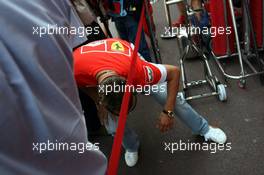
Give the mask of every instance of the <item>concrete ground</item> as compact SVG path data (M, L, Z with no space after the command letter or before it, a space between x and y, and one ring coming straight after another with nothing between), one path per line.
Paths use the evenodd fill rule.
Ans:
M150 96L140 96L137 107L132 116L128 119L127 124L138 133L141 143L139 160L136 166L132 168L127 167L124 162L123 153L120 162L119 175L143 175L147 174L158 175L162 174L171 175L221 175L225 174L230 175L259 175L264 174L264 165L263 161L264 151L264 139L262 135L264 131L264 87L260 84L259 77L248 78L246 89L240 89L237 84L237 81L233 80L224 81L216 66L211 58L210 62L213 72L222 82L227 84L228 100L224 103L219 101L216 97L201 99L190 102L194 109L196 110L208 120L210 124L221 127L226 133L232 149L221 151L219 150L215 153L210 153L214 151L176 151L173 153L166 151L164 143L179 143L181 141L187 143L203 143L203 139L192 134L190 130L177 119L173 129L166 133L162 134L155 127L156 121L162 108ZM163 40L158 37L162 58L164 63L178 65L179 61L179 52L176 39L168 40ZM154 6L155 21L158 35L162 33L166 24L163 1L158 1ZM191 60L187 62L186 70L190 80L200 79L203 78L203 67L198 60ZM111 150L112 140L112 136L101 136L94 139L100 143L100 149L109 157ZM234 61L237 58L230 58L226 63L226 67L230 72L239 73L238 63ZM198 88L190 92L201 92L209 88ZM177 15L175 11L174 17Z

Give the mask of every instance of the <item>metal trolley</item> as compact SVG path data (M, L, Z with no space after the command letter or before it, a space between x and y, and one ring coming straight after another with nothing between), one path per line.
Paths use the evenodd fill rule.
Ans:
M181 75L183 87L183 92L179 92L186 100L190 100L213 96L218 96L220 101L227 101L227 95L225 85L221 84L217 77L213 75L208 61L208 57L205 53L203 44L202 43L202 35L193 35L192 32L185 31L181 31L178 37L177 35L179 44L184 46L182 48L183 52L181 55L180 61ZM205 78L201 80L194 81L188 82L187 80L185 68L185 62L188 54L193 54L194 51L203 63L204 67L204 72ZM169 26L171 26L171 19L170 15L169 6L174 4L181 3L185 3L186 9L185 15L185 19L187 19L199 11L204 9L197 10L195 11L191 9L186 0L170 0L168 1L164 0L165 8L167 19ZM197 86L206 85L206 84L210 86L212 91L203 93L198 95L188 96L188 89ZM188 19L186 21L185 25L186 29L191 28L192 26ZM173 37L175 36L170 36Z
M237 51L234 53L227 51L226 55L218 56L212 50L211 53L216 63L226 80L231 79L239 80L239 88L245 88L246 84L246 78L259 75L262 84L264 84L264 61L260 58L259 54L262 49L257 48L256 36L254 32L252 21L249 8L249 0L242 0L244 29L245 33L244 34L244 42L241 42L239 36L237 28L237 23L236 18L234 12L234 8L232 0L223 0L224 6L229 5L230 9L231 19L232 17L232 23L234 30L236 49ZM234 75L227 73L223 65L222 60L230 57L238 57L239 64L240 68L240 73ZM224 8L225 21L227 25L227 8ZM246 66L249 70L247 74L245 70ZM250 48L252 44L253 48ZM263 28L264 30L264 25ZM264 37L263 40L264 42Z

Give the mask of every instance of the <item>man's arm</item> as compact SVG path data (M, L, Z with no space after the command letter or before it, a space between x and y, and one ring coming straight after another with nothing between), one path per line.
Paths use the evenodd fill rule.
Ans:
M178 91L179 87L180 71L178 67L170 65L164 65L166 69L167 73L167 79L166 77L167 83L167 99L164 108L164 110L170 111L174 111L175 104L176 102L176 98ZM162 132L168 131L173 125L174 121L174 119L170 117L166 114L163 111L160 115L158 124L157 126L161 131Z
M85 87L87 88L81 88L81 90L91 98L93 98L91 99L95 102L97 109L97 113L101 123L103 125L108 122L107 119L107 114L108 114L106 109L99 103L99 99L97 87L87 87L89 88Z
M177 92L178 94L179 87L180 71L178 67L170 65L165 65L167 72L167 100L165 105L164 108L166 110L174 111L175 104L176 100Z

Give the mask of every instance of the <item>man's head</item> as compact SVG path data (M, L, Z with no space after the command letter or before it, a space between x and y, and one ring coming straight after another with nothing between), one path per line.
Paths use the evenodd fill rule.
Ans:
M119 115L119 113L121 109L122 100L124 95L125 90L126 80L125 78L114 74L115 75L108 76L99 82L100 89L104 89L100 91L98 91L101 104L110 112L115 115ZM134 96L132 96L130 100L129 107L129 111L133 110L133 109L135 106L136 101L136 97Z

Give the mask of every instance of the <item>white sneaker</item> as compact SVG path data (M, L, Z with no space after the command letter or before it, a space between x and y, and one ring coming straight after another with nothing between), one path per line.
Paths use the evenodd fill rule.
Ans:
M127 166L131 167L135 166L136 162L137 164L138 158L138 152L130 152L126 151L125 154L125 161L127 165Z
M217 143L222 144L226 142L227 138L226 134L219 128L215 128L211 126L209 126L209 131L204 135L205 141L209 141L210 140Z

